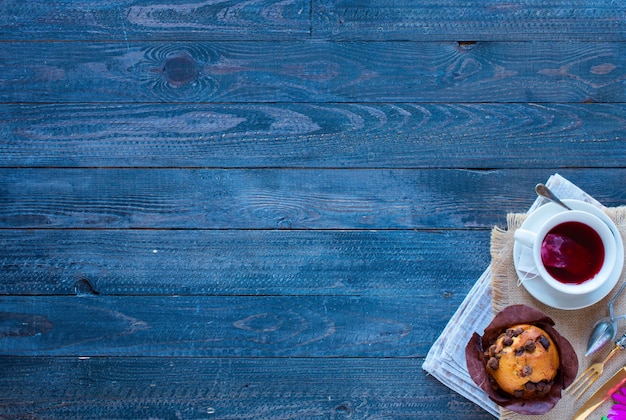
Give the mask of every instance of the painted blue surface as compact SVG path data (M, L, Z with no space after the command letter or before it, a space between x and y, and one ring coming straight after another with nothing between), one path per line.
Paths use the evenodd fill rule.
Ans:
M557 171L609 206L624 204L626 101L625 6L612 1L590 0L563 7L562 2L532 0L519 3L448 1L352 1L156 2L152 1L78 2L6 0L0 3L0 404L0 418L430 418L487 419L491 416L420 370L428 349L488 264L491 227L504 224L507 212L525 210L534 201L533 185Z

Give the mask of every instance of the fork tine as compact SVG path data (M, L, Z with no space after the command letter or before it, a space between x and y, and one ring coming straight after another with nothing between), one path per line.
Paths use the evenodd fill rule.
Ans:
M576 396L577 399L581 397L593 384L599 377L601 375L597 372L596 371L594 375L588 377L588 380L586 386L581 390L580 390Z
M570 385L568 389L568 391L573 392L582 385L582 383L586 381L588 376L593 373L594 369L594 365L590 366L575 379Z
M588 368L576 381L577 383L572 388L571 384L568 390L570 394L578 398L583 395L592 384L599 378L600 374L597 370L592 369L591 372Z
M609 353L602 362L595 363L590 366L572 382L566 391L577 398L580 398L586 391L603 373L605 364L609 361L618 350L625 348L622 343L618 341L613 349ZM626 333L625 335L621 338L626 338Z

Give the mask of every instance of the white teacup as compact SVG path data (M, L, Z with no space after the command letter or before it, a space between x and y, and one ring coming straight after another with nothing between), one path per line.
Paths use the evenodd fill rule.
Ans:
M595 215L584 211L571 210L558 213L549 218L534 231L523 229L516 230L514 234L515 240L524 245L532 248L533 259L538 273L550 287L565 294L576 295L588 294L596 290L608 281L615 268L617 258L616 254L617 250L616 240L607 224ZM602 250L596 249L591 249L589 243L582 243L581 238L575 238L574 242L586 249L597 259L597 267L589 270L588 276L583 275L575 280L555 277L550 271L555 272L554 267L547 267L542 258L542 246L548 234L566 228L574 232L571 239L579 233L574 231L578 230L582 233L587 232L585 228L577 224L585 225L597 234L594 238L601 242L603 249L603 256L601 256Z

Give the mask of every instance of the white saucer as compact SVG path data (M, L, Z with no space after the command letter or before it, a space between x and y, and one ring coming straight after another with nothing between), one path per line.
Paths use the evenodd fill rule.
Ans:
M620 278L624 262L624 245L620 234L612 220L600 209L588 203L577 200L563 200L571 209L586 211L595 215L605 222L613 233L616 240L616 249L617 255L615 268L608 281L598 289L586 295L569 295L552 289L538 274L530 277L525 273L519 272L518 263L524 245L514 242L513 256L515 268L520 279L524 279L522 284L525 288L534 298L547 305L558 309L571 310L579 309L593 305L608 295L613 289ZM554 203L548 203L538 208L529 215L521 227L530 230L536 229L540 223L555 214L566 210Z

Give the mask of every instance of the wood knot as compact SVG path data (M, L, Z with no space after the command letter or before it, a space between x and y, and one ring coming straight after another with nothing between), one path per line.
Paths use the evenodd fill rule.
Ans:
M470 50L474 48L477 43L477 41L457 41L457 44L460 49L466 50Z
M170 85L177 87L184 85L197 79L199 71L197 64L188 54L182 54L177 56L166 59L162 71L163 75Z
M81 278L74 283L74 289L75 293L79 296L92 295L99 295L99 293L93 286L89 280L85 278Z
M335 407L335 411L337 415L343 418L347 418L352 417L352 411L351 404L347 402L344 402Z

